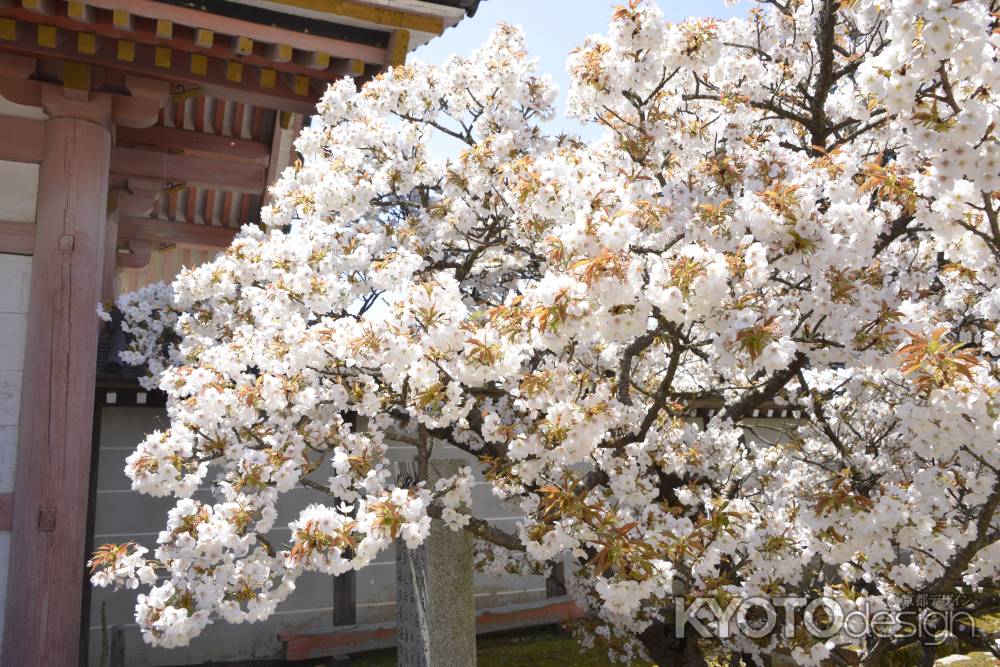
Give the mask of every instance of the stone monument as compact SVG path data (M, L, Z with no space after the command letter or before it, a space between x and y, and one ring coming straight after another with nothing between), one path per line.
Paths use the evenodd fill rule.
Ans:
M402 539L396 542L397 659L399 667L476 667L476 632L473 587L473 537L465 530L453 531L439 519L432 519L430 535L418 549L408 549ZM429 460L428 482L431 486L438 479L456 474L465 461L449 459ZM403 462L398 465L399 479L417 479L416 462Z

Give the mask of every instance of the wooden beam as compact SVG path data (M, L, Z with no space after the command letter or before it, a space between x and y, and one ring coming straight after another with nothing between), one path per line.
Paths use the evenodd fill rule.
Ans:
M154 80L128 75L124 77L125 87L132 93L128 95L90 91L86 97L93 103L87 112L80 106L87 103L81 90L70 90L58 84L7 76L1 64L4 57L19 57L8 53L0 53L0 95L13 102L28 106L41 107L50 117L64 117L79 114L94 113L88 120L101 124L106 124L112 121L119 126L136 127L148 127L155 123L160 109L166 99L169 85L166 81Z
M0 116L0 160L40 164L44 149L45 120L16 117Z
M127 245L130 252L124 253L116 252L116 261L117 267L122 268L142 269L149 265L153 248L153 243L147 239L127 239Z
M300 9L330 17L340 17L384 27L406 29L438 35L444 32L444 22L441 17L422 14L395 9L375 7L350 0L270 0L277 4Z
M153 219L128 217L122 216L118 222L118 233L120 239L136 239L216 249L223 249L230 245L238 230L234 228L220 227L204 224L184 223Z
M124 216L133 216L145 217L152 214L157 205L157 197L145 195L138 195L126 192L120 192L117 196L117 212Z
M410 38L410 32L406 30L397 30L392 33L387 50L386 64L392 66L404 65L409 50Z
M112 150L111 173L121 177L151 179L194 187L218 189L233 192L260 194L266 187L266 167L257 165L132 148L117 147Z
M267 180L268 188L273 185L285 168L291 164L293 157L293 145L294 141L302 129L304 120L302 116L297 114L292 118L288 118L288 127L284 127L282 121L282 114L279 113L275 120L274 129L272 136L271 152L270 161L268 165ZM264 198L265 203L270 200L270 191Z
M35 227L33 223L0 221L0 253L28 255L33 254Z
M248 76L238 83L227 77L227 61L215 58L206 58L204 69L196 68L197 72L193 72L191 59L199 55L181 51L173 51L166 47L130 42L131 47L122 53L118 46L125 40L105 39L96 44L94 53L82 53L76 50L76 44L58 44L52 47L38 46L30 35L21 34L15 41L2 43L6 50L25 55L50 59L54 57L169 81L191 87L200 88L203 94L213 97L299 113L312 113L315 103L315 91L311 89L297 95L292 89L292 84L278 77L271 88L260 85L257 76ZM0 16L12 10L0 8ZM344 62L345 75L349 64ZM275 64L267 60L270 67Z
M127 11L133 15L153 19L166 19L178 24L209 30L222 35L242 35L265 44L294 44L297 49L327 52L333 57L358 59L373 63L385 62L385 49L379 47L359 44L355 42L288 30L258 23L223 16L204 11L151 0L88 0L89 4L102 9Z
M3 7L0 1L0 17L22 22L41 24L53 30L61 30L65 32L84 30L69 40L82 52L96 52L96 45L101 39L124 40L132 45L133 52L136 44L144 44L161 47L163 55L179 51L195 53L206 57L224 60L238 60L247 65L273 67L293 73L308 75L328 81L334 81L348 73L350 59L340 58L331 65L330 56L325 52L304 51L300 63L289 58L276 65L267 48L255 55L252 38L240 36L230 39L214 39L214 33L204 30L167 32L160 23L147 21L128 27L118 24L124 17L105 12L97 15L91 23L84 25L64 15L48 16L38 15L16 6ZM57 36L53 35L46 44L50 49L58 46ZM15 41L19 33L15 32L9 41ZM326 63L318 68L317 63Z
M192 156L252 163L265 166L269 160L269 149L266 143L239 138L160 126L154 126L146 129L117 128L117 142L166 150Z

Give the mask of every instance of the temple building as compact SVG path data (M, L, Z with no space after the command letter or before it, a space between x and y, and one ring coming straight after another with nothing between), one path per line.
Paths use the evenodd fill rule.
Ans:
M320 629L331 623L333 586L307 592L273 623L212 632L185 652L154 651L141 643L125 598L90 591L84 563L94 544L137 536L150 545L165 518L165 503L148 504L130 489L122 471L125 454L164 415L153 397L138 390L105 348L98 361L99 333L95 305L150 282L169 279L183 266L197 264L227 245L240 225L255 223L269 183L293 160L292 140L329 82L349 75L362 83L473 13L480 0L8 0L0 3L0 588L3 666L18 667L118 664L193 664L208 661L287 658L279 634Z

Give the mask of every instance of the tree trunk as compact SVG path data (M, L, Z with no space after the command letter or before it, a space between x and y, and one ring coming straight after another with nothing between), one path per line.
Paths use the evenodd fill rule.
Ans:
M708 667L707 663L698 644L693 636L694 630L689 628L685 631L685 637L675 637L673 630L673 624L668 624L655 620L639 637L650 657L656 664L666 666L691 667Z

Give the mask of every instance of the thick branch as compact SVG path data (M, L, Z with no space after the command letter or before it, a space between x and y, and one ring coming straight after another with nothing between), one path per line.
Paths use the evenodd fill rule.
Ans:
M825 105L834 82L834 47L836 34L837 12L840 4L835 0L823 0L815 37L817 53L819 60L819 69L810 106L810 120L809 125L812 145L821 148L825 148L829 132Z
M955 553L941 577L924 589L921 593L936 594L942 594L952 591L971 560L980 550L989 544L991 533L991 525L1000 503L1000 481L994 487L991 494L982 507L976 522L976 538Z
M471 517L469 523L463 529L483 540L508 549L518 551L525 551L525 547L517 536L497 528L482 519ZM441 520L443 507L433 504L428 507L427 514L433 518Z
M774 373L759 389L745 394L736 402L725 407L721 413L722 419L731 419L734 423L741 420L765 403L773 399L801 369L805 367L807 360L806 354L798 351L791 364L785 368Z
M617 397L620 402L625 405L632 405L630 392L631 384L632 362L635 356L639 354L649 347L655 339L654 333L646 333L633 341L625 350L620 361L619 367Z

